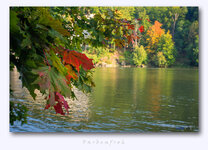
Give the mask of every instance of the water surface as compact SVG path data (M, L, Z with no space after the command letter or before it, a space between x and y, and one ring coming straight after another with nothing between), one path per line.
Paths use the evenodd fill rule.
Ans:
M174 68L162 69L140 68L96 68L94 74L94 79L96 86L91 94L87 96L78 91L75 91L79 99L74 101L69 100L70 110L70 114L66 116L56 115L54 109L44 110L44 106L45 102L39 93L35 101L33 101L25 89L21 89L21 83L17 78L18 74L13 72L11 74L11 87L14 91L14 96L10 99L17 103L24 103L29 109L28 123L21 126L20 122L15 122L14 126L10 126L10 131L13 132L180 132L189 131L194 132L199 130L198 123L198 69L180 69Z

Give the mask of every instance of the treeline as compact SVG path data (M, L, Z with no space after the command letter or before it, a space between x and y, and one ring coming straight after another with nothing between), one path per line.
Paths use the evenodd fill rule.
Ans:
M198 7L89 7L87 13L92 15L90 16L97 21L92 30L96 30L98 40L103 44L103 48L96 48L100 45L89 46L88 48L84 45L89 57L93 58L95 63L102 61L102 57L109 56L111 53L118 52L119 54L118 62L126 64L139 66L148 65L159 67L178 66L198 66L199 44L199 36L198 13ZM113 19L110 17L114 17L114 21L105 21L108 19ZM114 28L113 30L109 30L109 28ZM90 34L95 31L89 31ZM109 38L110 35L114 38Z

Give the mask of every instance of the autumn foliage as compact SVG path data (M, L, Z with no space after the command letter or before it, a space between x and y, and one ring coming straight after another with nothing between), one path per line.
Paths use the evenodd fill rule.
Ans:
M68 109L70 108L67 102L61 94L57 92L54 92L55 96L54 98L57 103L53 106L57 114L58 113L62 115L66 115L65 114L63 110L63 106L68 114L69 113ZM46 109L47 109L52 105L48 104L47 104L45 108ZM50 94L49 96L51 96Z
M147 52L150 53L154 53L157 47L157 43L158 43L161 36L166 32L163 31L165 30L161 28L162 24L160 22L156 21L155 21L154 25L151 26L147 32L147 34L148 38L146 39L148 44L146 48Z
M128 44L130 44L134 45L134 46L138 44L138 39L141 39L142 35L141 33L145 32L144 31L144 26L139 24L139 21L141 21L142 19L140 18L138 19L136 19L138 22L133 23L129 24L131 23L127 23L127 25L126 25L128 30L127 34L125 36L127 39Z
M92 61L92 59L90 59L84 54L74 51L72 51L66 50L65 52L64 50L63 57L63 63L66 64L74 66L79 73L79 67L82 66L85 71L89 70L93 68L94 68Z
M142 24L139 28L139 30L141 33L144 32L144 26Z
M56 112L62 115L66 115L63 109L64 107L67 113L68 113L69 106L65 98L66 97L70 98L70 95L72 91L71 86L71 79L76 80L78 80L80 73L79 74L81 66L85 72L86 71L87 71L93 68L94 68L94 66L92 62L92 59L89 59L86 55L76 51L72 50L71 51L60 46L54 48L54 47L49 50L44 50L45 58L45 62L47 66L48 67L41 68L35 71L39 76L39 78L33 83L38 83L39 86L41 91L43 92L48 89L49 91L49 95L47 99L47 103L45 107L46 110L52 106L53 106ZM56 51L57 55L54 55ZM52 64L48 63L52 61Z

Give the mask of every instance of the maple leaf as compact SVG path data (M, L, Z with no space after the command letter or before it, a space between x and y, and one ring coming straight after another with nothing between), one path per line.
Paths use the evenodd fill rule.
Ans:
M53 50L50 50L50 60L51 60L53 65L62 75L66 75L67 74L67 70L62 63L59 57L58 58Z
M68 109L71 108L67 105L69 104L67 102L62 95L58 92L52 92L54 93L50 93L49 97L53 97L54 99L57 103L53 105L49 104L46 104L45 109L47 109L51 107L52 106L53 106L56 112L56 113L60 113L61 115L65 115L65 114L62 108L64 105L64 107L66 110L67 114L69 113Z
M60 102L61 106L63 105L67 112L68 114L69 112L68 111L69 107L67 102L64 98L60 93L56 92L56 102L57 100L59 104Z
M65 64L69 64L75 67L78 72L79 72L79 70L80 68L78 67L82 66L82 68L86 71L91 69L95 67L94 66L91 58L90 60L86 55L73 50L74 51L65 51L63 54L63 60Z
M58 104L54 105L54 110L55 108L56 113L60 113L61 115L65 115L64 111L63 111L61 103L56 103Z
M52 106L53 106L56 112L62 115L66 115L65 114L62 108L63 107L65 108L67 113L69 108L68 103L65 101L64 96L70 98L71 96L71 86L70 81L72 77L75 80L79 79L78 78L77 71L79 74L80 68L81 66L83 71L87 71L93 68L94 68L94 66L92 62L92 59L90 59L84 54L80 53L76 51L69 51L62 47L52 47L52 49L45 54L47 54L50 61L50 65L48 62L47 57L46 58L48 66L38 68L37 70L33 70L33 73L37 74L39 76L38 78L34 83L34 84L38 84L42 93L46 93L46 90L49 90L49 94L48 101L45 107L46 110ZM89 79L89 82L88 80L83 80L82 83L87 83L92 86L95 84ZM63 55L63 62L62 64L62 60L57 56L62 55ZM88 85L82 85L85 86L85 90L87 87L88 90ZM84 76L80 76L83 78L84 79Z
M38 84L40 88L40 91L43 93L45 93L46 88L47 89L49 89L50 85L50 82L49 77L47 71L48 67L46 67L42 68L44 67L40 68L39 70L34 70L32 71L35 75L36 73L40 76L32 83L34 84Z
M64 28L61 21L52 17L50 14L49 8L37 8L38 12L37 10L36 12L40 19L39 20L38 19L39 23L37 23L45 26L49 26L53 29L60 33L61 34L65 36L70 36L70 34L67 29Z
M40 91L43 93L45 93L46 90L49 90L49 102L50 106L54 106L55 104L56 99L55 98L54 92L61 91L61 92L64 96L69 97L71 96L71 89L67 83L66 82L67 79L61 74L55 69L57 68L47 66L46 67L42 67L36 70L33 70L33 73L36 73L40 75L39 78L32 84L36 84L38 83L40 87Z

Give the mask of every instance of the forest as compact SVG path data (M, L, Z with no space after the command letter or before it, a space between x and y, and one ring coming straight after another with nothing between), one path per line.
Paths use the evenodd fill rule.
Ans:
M95 85L92 78L93 68L99 66L103 67L107 66L112 67L116 66L141 67L198 67L199 59L199 28L198 7L10 7L10 70L12 70L15 66L20 74L20 78L23 84L29 91L32 97L35 98L34 90L38 89L44 94L48 95L45 110L53 106L56 112L63 115L68 112L69 106L63 97L68 97L75 98L72 88L75 87L88 94ZM25 119L23 114L13 114L15 107L11 102L10 109L10 124L17 120ZM25 108L17 108L19 109L25 110Z
M187 66L198 66L199 42L198 15L198 7L98 7L94 8L91 8L91 14L101 14L98 19L107 18L109 14L105 12L110 11L115 13L118 24L112 32L113 39L102 38L109 33L108 28L114 28L114 25L106 23L107 27L103 26L98 28L101 32L97 38L104 43L105 46L101 48L92 47L88 47L86 51L89 57L93 59L96 64L103 61L108 64L108 63L112 62L112 55L117 56L116 60L119 64L130 65L141 67L145 66L158 67L167 67L176 66L180 67ZM105 33L103 37L101 33Z

